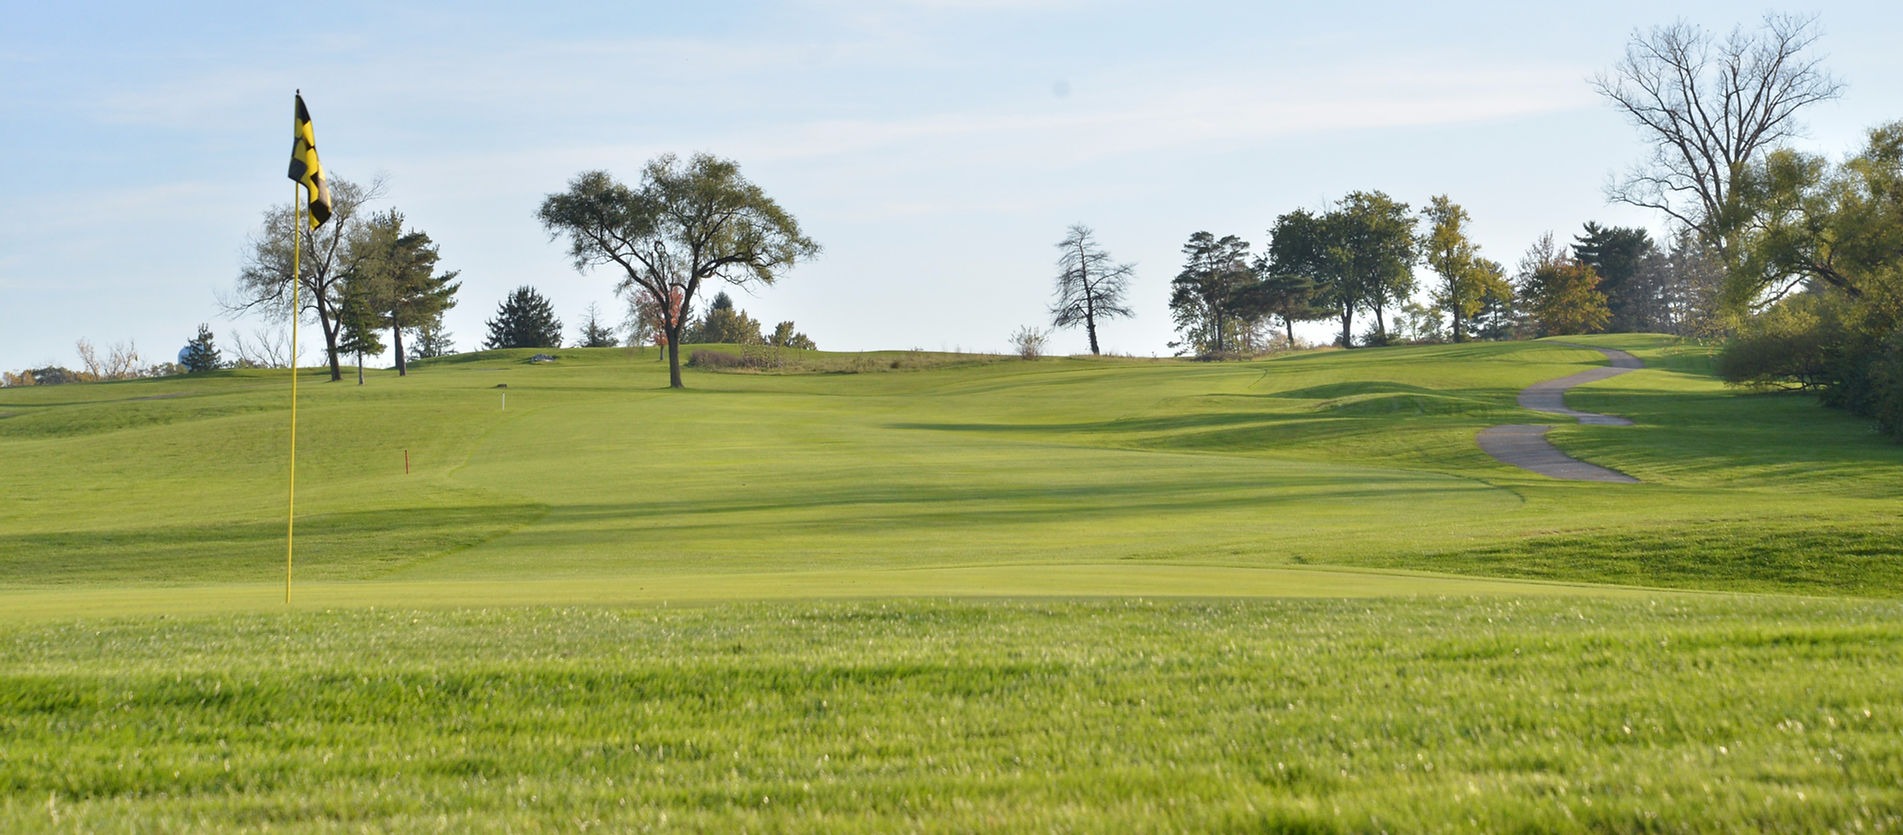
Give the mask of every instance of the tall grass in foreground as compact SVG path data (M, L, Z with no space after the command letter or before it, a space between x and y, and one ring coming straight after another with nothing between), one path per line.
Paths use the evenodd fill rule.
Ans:
M434 612L372 610L257 616L50 622L0 626L0 831L222 829L439 831L678 827L732 831L1052 830L1733 831L1741 829L1894 830L1903 824L1903 607L1887 602L1670 596L1653 599L1404 599L1353 601L774 604L682 609L549 608Z

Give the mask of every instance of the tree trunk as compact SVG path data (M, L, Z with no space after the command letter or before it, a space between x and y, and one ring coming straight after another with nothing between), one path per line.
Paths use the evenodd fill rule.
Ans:
M1340 316L1342 325L1340 341L1343 348L1353 348L1352 334L1353 306L1343 306Z
M401 335L402 327L392 326L393 342L396 360L396 368L400 376L406 376L406 359Z
M1457 344L1465 341L1462 317L1457 306L1452 311L1452 330L1453 342Z
M356 353L357 377L357 381L360 386L364 385L365 380L363 362L363 356L361 352Z
M680 335L683 328L678 324L670 329L664 329L667 335L667 351L669 364L670 388L677 389L685 389L682 381L679 354Z
M1376 306L1373 311L1377 324L1377 340L1379 345L1386 346L1389 342L1384 319L1382 307Z
M330 372L330 381L335 382L341 381L342 377L337 340L336 327L320 307L318 311L322 331L325 339Z
M1290 350L1294 349L1295 343L1293 333L1293 326L1292 318L1285 315L1284 319L1285 323L1286 337L1286 347Z

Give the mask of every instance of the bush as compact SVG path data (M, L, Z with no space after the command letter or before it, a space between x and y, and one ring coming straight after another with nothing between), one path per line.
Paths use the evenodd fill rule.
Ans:
M1719 373L1727 382L1760 390L1779 389L1817 390L1826 386L1831 378L1833 346L1842 338L1837 318L1819 297L1806 295L1785 300L1746 322L1726 343L1719 357Z
M699 349L691 352L688 365L692 367L715 369L735 369L748 367L749 363L744 357L713 350Z
M1024 360L1036 360L1041 356L1048 337L1048 333L1029 326L1023 326L1013 333L1010 339L1013 350Z

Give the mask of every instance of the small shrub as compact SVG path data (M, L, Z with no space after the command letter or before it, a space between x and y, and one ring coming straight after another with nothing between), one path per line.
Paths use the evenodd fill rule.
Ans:
M1024 360L1035 360L1041 357L1048 337L1048 333L1029 326L1023 326L1013 333L1010 339L1013 350Z

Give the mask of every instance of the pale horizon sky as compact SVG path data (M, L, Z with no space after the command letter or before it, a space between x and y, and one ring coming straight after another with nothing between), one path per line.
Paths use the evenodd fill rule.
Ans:
M790 318L825 350L1001 350L1019 325L1047 325L1058 242L1072 223L1089 224L1114 257L1137 264L1129 301L1137 316L1101 325L1106 352L1169 355L1168 285L1191 233L1237 234L1259 248L1277 214L1322 206L1353 190L1381 190L1418 208L1439 193L1468 208L1483 255L1510 265L1542 231L1568 241L1587 220L1666 231L1661 217L1605 202L1604 185L1645 153L1637 132L1591 90L1588 79L1616 63L1633 31L1681 19L1722 32L1775 11L1818 14L1827 69L1847 84L1843 98L1807 110L1800 147L1838 158L1858 148L1868 127L1903 118L1903 3L1847 2L1745 9L1723 2L1614 2L1562 8L1546 4L1372 3L1294 9L1260 3L1027 0L792 0L687 4L570 3L262 4L236 2L9 4L0 48L0 370L78 364L74 342L135 343L147 361L168 360L206 322L220 341L284 323L220 314L265 208L292 198L287 178L293 89L303 89L326 168L334 177L387 180L386 200L439 243L443 268L460 270L463 286L447 323L460 351L477 348L501 298L525 283L552 299L571 343L590 302L620 321L612 273L578 274L533 217L539 202L582 170L602 168L631 183L650 157L704 151L733 159L826 249L772 287L733 297L766 326ZM1055 333L1053 353L1087 352L1082 328ZM305 364L318 362L321 336L305 326Z

